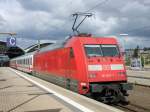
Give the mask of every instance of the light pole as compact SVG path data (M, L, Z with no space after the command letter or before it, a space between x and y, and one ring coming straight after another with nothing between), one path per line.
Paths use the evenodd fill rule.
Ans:
M126 38L123 38L123 48L125 53L125 41L126 43L125 39ZM120 37L124 37L128 36L128 34L123 33L118 35L122 36Z
M124 61L127 62L126 58L128 57L126 57L125 44L125 38L121 38L123 39L123 53ZM120 37L125 37L129 35L125 33L121 33L120 35L119 33Z

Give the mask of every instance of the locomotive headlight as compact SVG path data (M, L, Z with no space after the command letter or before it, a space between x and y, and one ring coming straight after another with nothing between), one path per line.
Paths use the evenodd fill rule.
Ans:
M80 85L82 86L86 86L87 84L83 82L81 82Z
M89 78L96 78L96 74L89 74Z

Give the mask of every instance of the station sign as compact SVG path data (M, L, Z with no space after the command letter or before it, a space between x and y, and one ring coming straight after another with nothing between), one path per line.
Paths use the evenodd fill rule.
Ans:
M16 45L16 38L14 37L8 37L7 40L7 46L10 47L15 47Z

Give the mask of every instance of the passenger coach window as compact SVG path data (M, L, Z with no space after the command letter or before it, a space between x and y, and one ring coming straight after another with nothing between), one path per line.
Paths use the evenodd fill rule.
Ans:
M100 46L101 45L84 45L85 51L87 55L88 56L92 57L93 56L102 56L102 52Z
M119 51L117 46L115 45L101 45L102 53L103 51L103 56L118 56L119 55Z

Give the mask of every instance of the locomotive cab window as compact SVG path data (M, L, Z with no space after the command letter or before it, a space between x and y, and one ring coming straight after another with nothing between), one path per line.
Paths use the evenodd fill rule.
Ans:
M119 56L119 50L117 46L118 45L101 45L102 53L103 51L103 56Z
M85 51L88 57L89 55L89 57L96 56L102 56L102 53L100 45L84 45Z
M84 45L84 48L87 56L90 57L105 56L113 57L114 56L119 56L119 50L117 46L118 45L111 45L105 44L107 45Z

